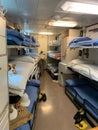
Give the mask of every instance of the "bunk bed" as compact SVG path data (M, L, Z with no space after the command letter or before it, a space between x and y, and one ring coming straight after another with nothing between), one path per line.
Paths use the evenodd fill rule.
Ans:
M16 57L11 57L9 64L15 64L16 66L16 74L13 74L12 70L8 71L8 79L9 87L9 91L20 95L24 92L26 85L26 83L28 79L33 77L36 73L37 70L38 60L35 59L29 56L18 56Z
M16 130L31 130L33 127L33 125L35 117L36 109L36 105L38 97L38 94L40 90L40 82L37 80L31 80L29 81L28 81L26 86L25 93L27 93L30 100L30 105L27 107L26 107L29 112L33 115L33 118L26 123L22 125L15 129Z
M39 72L38 63L40 59L39 55L36 52L36 50L39 45L39 44L33 37L26 35L23 34L15 30L7 30L7 49L8 47L10 52L10 49L13 53L13 49L16 49L20 51L20 50L26 52L23 54L22 52L22 56L18 51L14 54L10 56L12 57L9 56L8 63L10 66L15 65L15 74L12 67L8 72L8 79L9 93L13 95L13 97L17 95L18 96L22 99L22 98L25 93L28 95L28 100L29 98L30 104L27 106L25 106L30 114L32 114L32 119L31 119L24 124L22 122L22 125L18 126L19 127L14 129L17 130L28 130L26 129L30 130L32 129L35 116L34 117L35 113L36 107L38 95L40 90L40 81L38 80L37 79L38 76L37 76ZM31 49L32 51L29 50ZM27 52L28 50L28 54ZM36 79L33 79L34 78ZM20 101L21 103L21 100Z
M26 56L20 56L19 58L19 55L16 59L16 57L11 58L9 63L12 64L16 64L16 74L14 74L13 75L12 70L8 71L8 76L9 92L12 93L14 95L19 95L21 98L25 92L28 95L30 102L29 106L26 107L29 112L33 115L31 119L26 123L22 125L15 129L16 130L23 130L27 129L30 130L32 129L35 117L34 115L35 115L37 101L39 90L40 92L40 81L35 79L29 78L32 74L33 72L34 74L34 70L36 63L32 57Z
M75 59L70 62L67 64L67 68L71 70L73 72L77 74L78 74L78 76L77 78L69 79L65 81L65 92L75 104L79 108L84 108L86 112L86 117L91 124L93 126L97 124L98 122L98 65L93 62L93 59L92 61L86 58L84 61L81 57L80 59ZM68 47L72 49L73 48L83 48L81 49L90 48L97 48L98 44L98 39L91 39L87 37L83 38L77 38L72 40L68 45Z
M25 89L27 80L28 80L34 69L34 64L28 63L24 62L26 63L19 61L12 61L14 62L10 62L10 64L16 64L16 74L13 74L12 70L8 71L8 84L10 89L9 90L9 91L17 94L17 90L18 92L19 90L18 95L22 96L21 95L21 91L22 93ZM14 92L13 90L14 88Z
M49 41L49 46L60 46L61 44L62 43L58 40L52 40L54 41Z
M72 61L68 64L68 68L72 69L73 71L77 72L82 75L95 81L98 81L98 77L97 72L98 74L97 70L98 72L98 65L93 64L88 61L74 60Z

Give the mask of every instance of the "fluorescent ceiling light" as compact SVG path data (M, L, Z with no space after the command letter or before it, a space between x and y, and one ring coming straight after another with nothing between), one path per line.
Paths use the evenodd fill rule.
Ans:
M48 23L50 24L48 25L52 26L65 27L74 27L78 24L76 22L72 21L52 21Z
M53 33L51 32L39 32L39 34L46 35L53 35Z
M79 3L81 2L70 2L66 1L61 7L62 10L72 12L81 13L92 14L96 14L97 16L98 12L98 4L94 5L96 4L81 3L83 2Z

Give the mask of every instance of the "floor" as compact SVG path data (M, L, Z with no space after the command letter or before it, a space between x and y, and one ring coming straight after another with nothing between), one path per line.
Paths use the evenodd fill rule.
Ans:
M43 76L41 78L41 91L46 93L47 97L47 101L46 102L42 102L38 103L37 108L36 116L34 124L33 130L78 130L74 125L74 121L73 117L74 115L77 111L76 107L72 104L68 97L65 95L64 91L64 87L61 87L57 82L53 81L49 75L48 76L47 72L44 72Z

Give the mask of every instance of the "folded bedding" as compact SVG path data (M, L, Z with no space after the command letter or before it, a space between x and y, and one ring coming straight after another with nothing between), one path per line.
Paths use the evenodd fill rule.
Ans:
M16 37L12 35L8 35L7 38L8 44L13 44L11 43L21 46L22 44L22 40L17 37Z
M7 29L6 33L7 31L7 44L10 45L20 45L30 47L28 46L36 47L34 46L39 46L39 44L35 39L35 38L28 35L25 35L16 30Z
M21 40L23 40L23 36L19 31L15 30L8 29L6 30L7 36L8 37L9 36L13 36Z
M7 39L7 45L13 45L13 46L17 45L15 42Z
M27 47L31 46L31 43L27 41L22 41L22 45Z
M82 38L78 38L74 39L69 43L69 47L72 48L76 48L88 46L98 46L98 39L92 39L88 37L84 37Z
M14 62L10 62L10 64L14 64L12 63L16 64L16 74L14 74L13 75L12 70L8 71L8 83L10 90L12 87L12 89L24 91L24 90L26 86L27 81L31 74L34 70L34 64L30 63L23 62L19 61L12 61Z
M80 42L91 40L93 40L91 38L87 37L80 37L76 38L71 41L70 41L69 46L70 48L70 45Z

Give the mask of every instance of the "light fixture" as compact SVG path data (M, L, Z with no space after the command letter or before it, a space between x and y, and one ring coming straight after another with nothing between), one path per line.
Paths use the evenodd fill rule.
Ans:
M39 34L44 35L53 35L53 33L51 32L39 32Z
M77 2L72 2L66 1L61 7L62 10L64 11L73 12L80 13L93 14L97 15L98 13L98 4L87 3Z
M72 21L51 21L50 20L49 25L52 26L65 27L74 27L78 24L76 22Z

